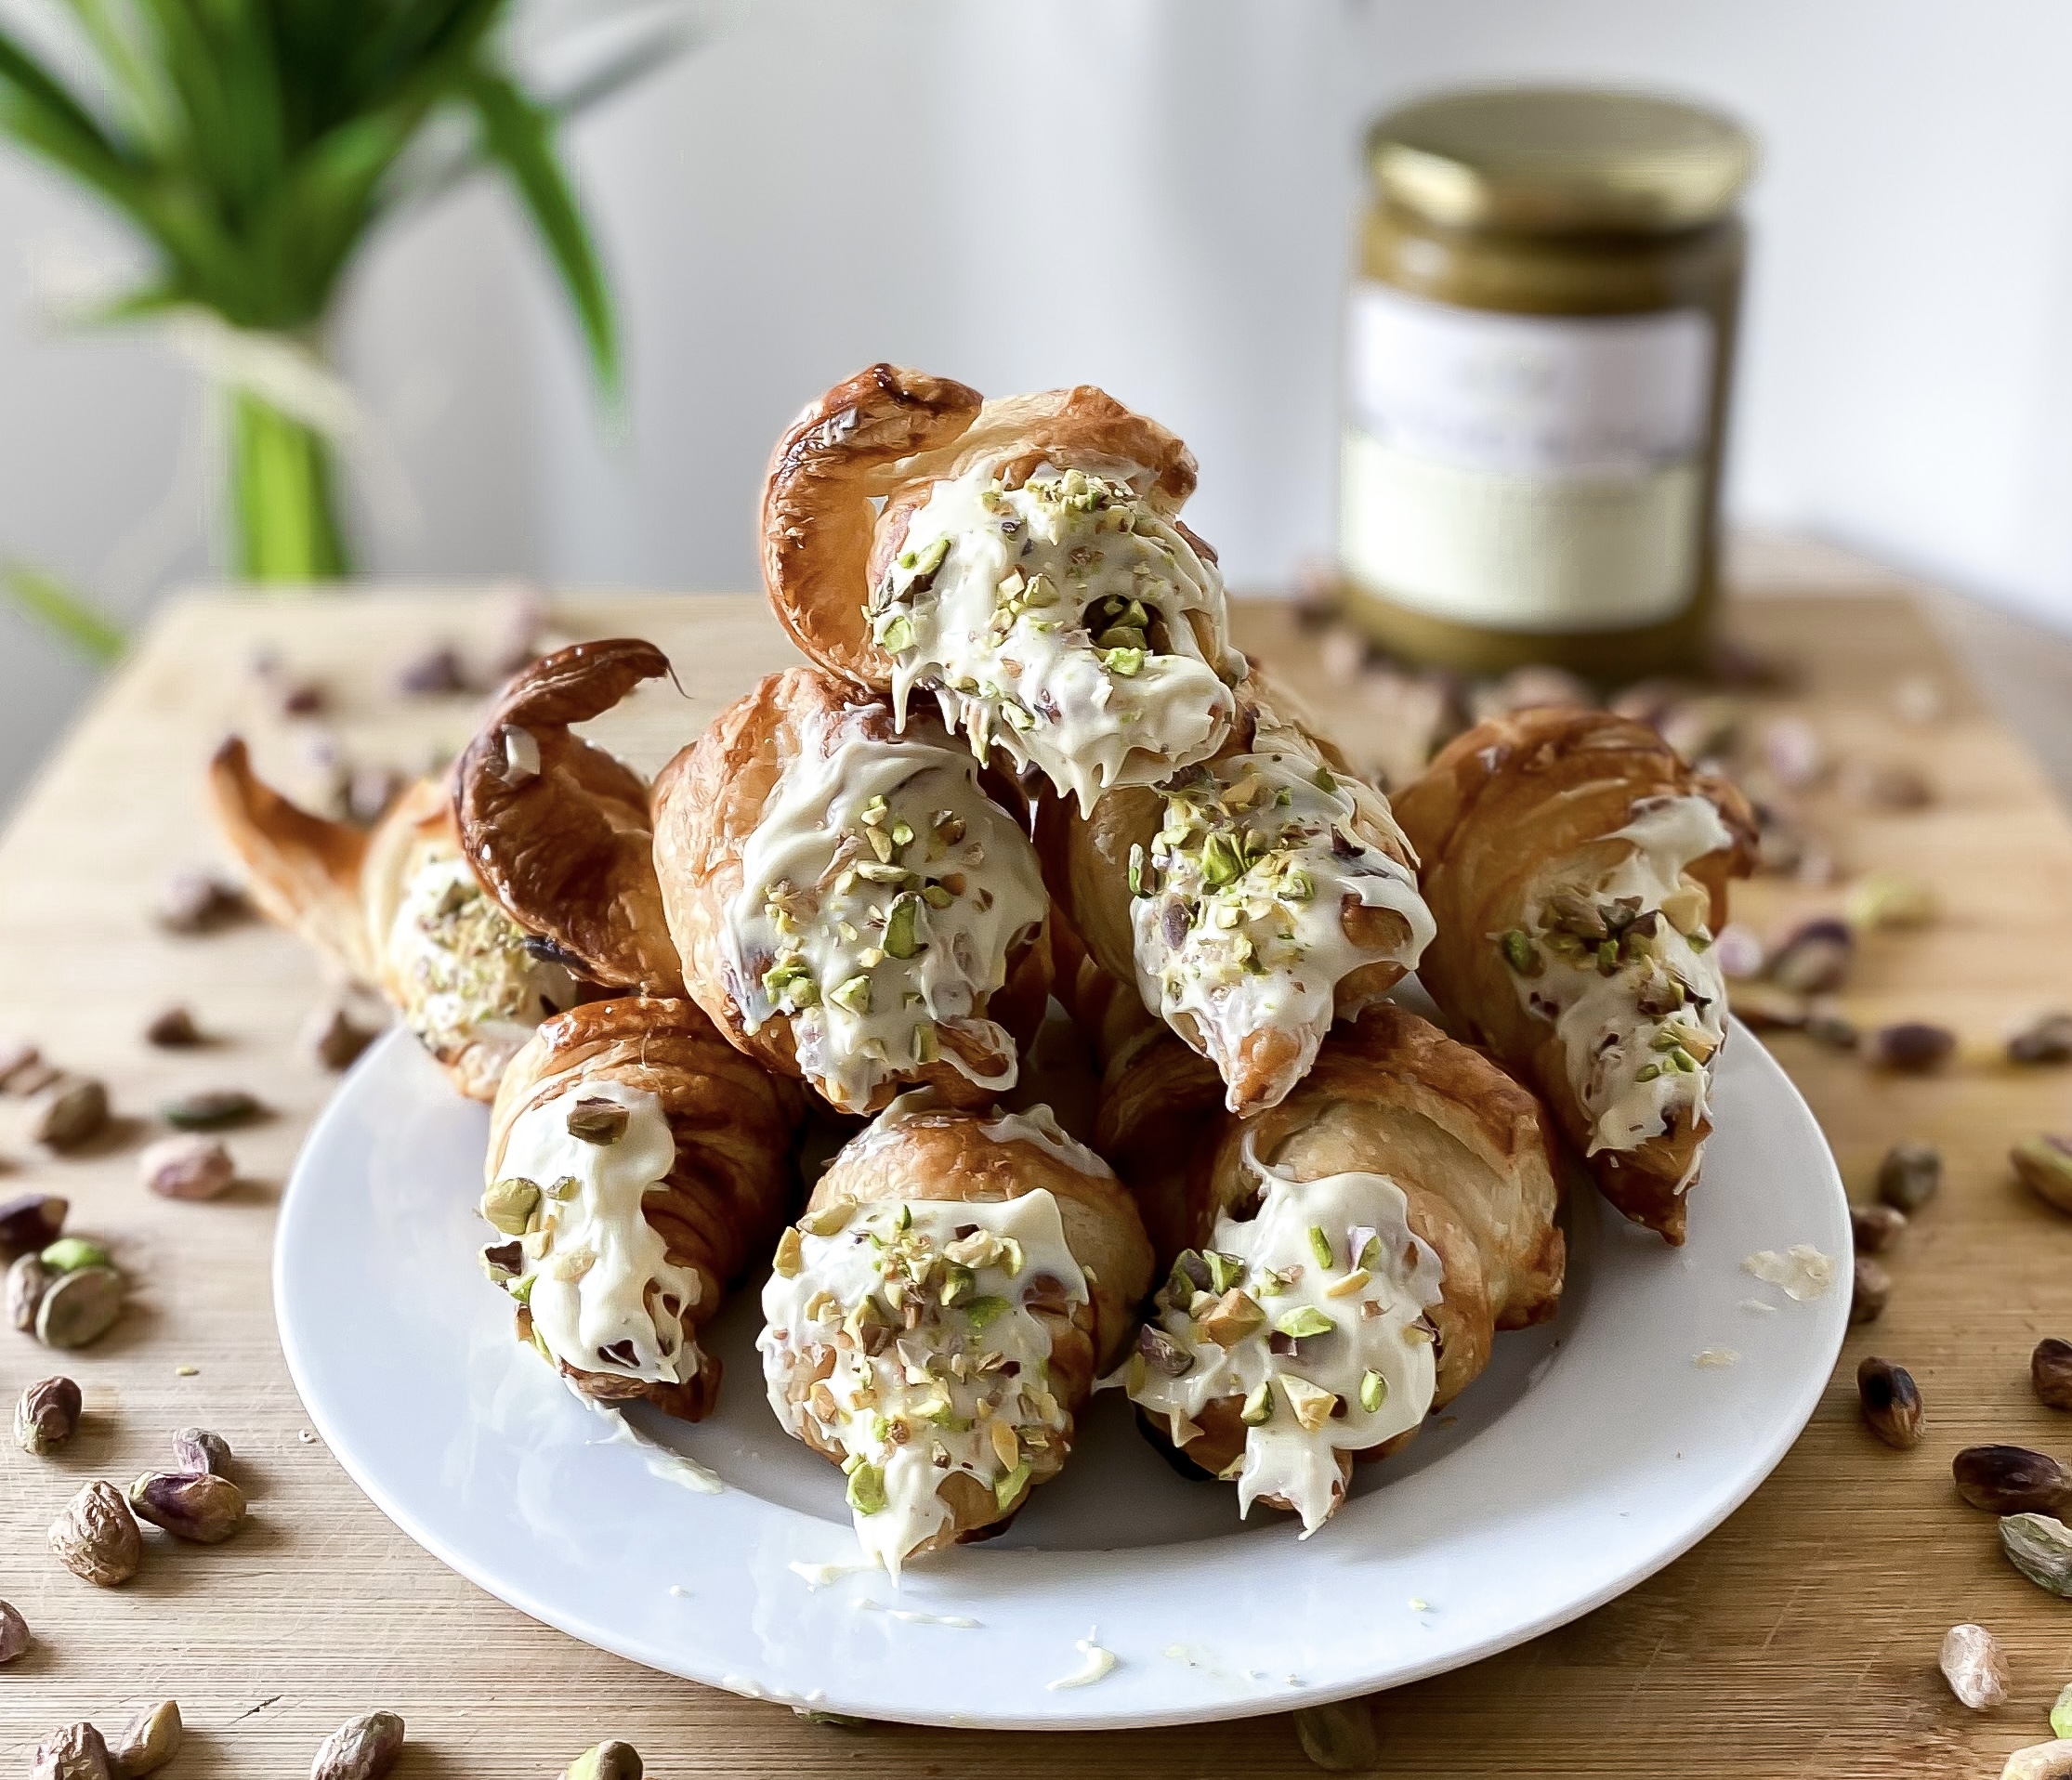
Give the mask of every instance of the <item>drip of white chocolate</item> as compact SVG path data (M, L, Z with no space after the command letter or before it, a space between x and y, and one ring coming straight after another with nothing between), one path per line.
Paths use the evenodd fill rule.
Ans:
M968 1474L1010 1509L1029 1486L1032 1454L1063 1447L1072 1419L1049 1388L1050 1334L1029 1301L1061 1312L1089 1300L1084 1274L1068 1247L1056 1198L1041 1189L1003 1201L841 1202L807 1216L783 1243L762 1299L767 1327L759 1340L772 1407L789 1431L802 1438L810 1421L817 1441L843 1451L857 1535L866 1553L896 1577L907 1556L943 1529L952 1515L938 1486L951 1474ZM794 1401L798 1384L824 1368L825 1373Z
M573 1005L579 996L575 977L562 965L535 957L526 949L524 934L482 889L467 861L455 851L440 849L428 855L411 877L387 938L387 951L402 993L404 1023L437 1054L448 1055L471 1044L500 1046L515 1053L543 1020Z
M670 1262L663 1239L645 1216L642 1200L668 1175L676 1156L674 1137L657 1095L610 1079L581 1082L518 1116L505 1143L495 1194L510 1202L511 1183L526 1183L539 1190L526 1233L518 1238L524 1261L505 1289L529 1307L535 1339L553 1358L579 1370L645 1381L685 1382L697 1374L698 1347L686 1334L683 1315L700 1302L702 1285L696 1270ZM590 1142L570 1132L568 1120L578 1101L613 1101L628 1112L624 1132L610 1143Z
M1224 588L1218 572L1174 523L1156 515L1122 479L1043 465L1020 489L1008 489L984 465L938 482L910 520L901 556L869 604L874 639L894 658L894 704L902 726L912 688L935 691L946 720L982 758L997 743L1020 769L1034 766L1086 814L1103 790L1154 783L1220 747L1235 709L1229 684L1244 668L1229 647ZM1207 649L1196 635L1195 614L1206 621Z
M1243 1041L1263 1030L1282 1029L1299 1041L1275 1101L1306 1073L1337 1013L1336 986L1362 965L1387 960L1412 968L1436 929L1410 868L1361 838L1361 829L1378 818L1377 798L1364 809L1307 739L1290 726L1262 723L1257 752L1215 760L1167 788L1163 824L1146 856L1131 859L1134 951L1140 992L1168 1023L1199 1035L1200 1045L1227 1080L1239 1069ZM1391 910L1404 921L1405 937L1392 948L1359 944L1346 931L1346 918L1357 908Z
M1047 900L1034 850L1023 830L978 787L975 763L931 722L898 742L812 732L779 782L742 852L743 886L728 911L722 940L743 1021L752 1032L775 1016L791 1020L798 1067L837 1106L862 1111L878 1087L947 1057L967 1078L997 1092L1016 1079L1016 1046L1003 1027L974 1014L981 999L1003 986L1010 950L1046 917ZM945 1024L981 1056L977 1067L940 1036Z
M1244 1449L1234 1469L1240 1515L1263 1496L1285 1501L1301 1515L1306 1538L1336 1510L1344 1487L1339 1455L1371 1448L1418 1425L1431 1407L1436 1387L1436 1336L1424 1312L1441 1297L1443 1267L1437 1253L1409 1229L1407 1196L1386 1174L1355 1171L1303 1181L1257 1161L1247 1144L1247 1163L1261 1182L1258 1207L1251 1217L1219 1216L1207 1252L1184 1256L1159 1299L1159 1314L1120 1375L1133 1401L1165 1420L1176 1447L1200 1433L1197 1419L1213 1401L1239 1399L1246 1430ZM1190 1276L1197 1266L1209 1276L1205 1289Z

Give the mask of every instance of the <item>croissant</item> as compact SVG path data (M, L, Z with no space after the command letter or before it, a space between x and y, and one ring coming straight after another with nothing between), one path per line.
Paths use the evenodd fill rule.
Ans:
M1213 1085L1201 1060L1169 1040L1147 1050L1109 1086L1098 1133L1138 1195L1169 1272L1121 1378L1151 1428L1206 1473L1237 1482L1240 1515L1258 1500L1300 1513L1306 1538L1343 1502L1354 1460L1385 1457L1486 1368L1495 1332L1544 1320L1558 1307L1565 1261L1554 1153L1535 1099L1483 1057L1398 1006L1384 1001L1332 1030L1305 1078L1279 1106L1243 1121L1213 1106Z
M1068 1136L1043 1106L1015 1114L943 1110L917 1093L898 1101L837 1156L814 1190L805 1216L781 1237L763 1302L767 1326L759 1342L771 1405L789 1432L844 1468L858 1536L867 1554L897 1576L903 1561L999 1531L1064 1463L1095 1376L1122 1348L1151 1276L1152 1252L1129 1196L1101 1158Z
M772 1068L801 1078L840 1110L876 1112L904 1087L931 1083L960 1104L985 1105L1017 1080L1016 1033L1032 1033L1046 1007L1051 970L1041 872L1026 832L981 787L977 765L933 719L914 720L900 736L885 702L820 670L800 667L764 679L663 769L654 786L655 850L668 924L684 964L688 989L734 1043Z
M481 1212L500 1235L483 1252L484 1272L518 1302L518 1328L583 1396L606 1403L643 1398L672 1415L695 1421L712 1410L720 1383L721 1363L700 1347L697 1336L752 1261L760 1261L785 1219L795 1177L792 1145L804 1107L797 1085L767 1075L725 1042L695 1006L683 1001L629 997L587 1003L543 1025L507 1067L493 1107Z
M295 932L344 974L382 991L465 1095L491 1100L505 1066L543 1019L576 1003L584 987L557 954L530 939L488 896L464 856L446 786L427 780L415 783L369 832L324 818L299 808L256 777L242 739L224 741L210 764L209 788L217 827L248 874L253 898L269 918Z
M1213 553L1176 517L1196 483L1195 461L1177 437L1088 386L987 402L963 384L880 363L831 388L799 415L776 446L767 480L762 517L765 578L778 617L804 652L821 666L891 697L902 726L912 690L935 693L946 722L983 757L996 745L1019 773L1032 768L1088 810L1103 789L1156 783L1221 746L1234 710L1230 683L1243 669L1228 642L1225 593Z
M511 678L455 768L454 814L466 855L491 896L526 933L547 940L584 975L597 983L659 996L682 997L681 966L668 934L653 857L647 781L610 753L571 733L570 725L598 717L641 681L670 674L668 659L655 645L634 638L574 644L531 663Z
M1226 1086L1228 1109L1243 1116L1279 1103L1306 1071L1334 1018L1349 1018L1384 995L1417 961L1434 929L1416 883L1415 859L1384 797L1353 775L1340 753L1295 717L1284 695L1269 691L1256 674L1239 689L1238 716L1230 736L1211 761L1180 771L1161 788L1112 792L1088 816L1050 801L1038 809L1037 836L1054 897L1103 970L1138 993L1189 1046L1213 1060Z
M1751 869L1755 826L1745 800L1728 784L1696 773L1649 727L1602 713L1550 706L1491 719L1454 739L1396 806L1423 862L1423 888L1440 928L1421 966L1421 978L1450 1021L1536 1086L1606 1198L1625 1216L1680 1244L1710 1123L1710 1089L1726 1031L1727 992L1711 943L1726 916L1726 881Z

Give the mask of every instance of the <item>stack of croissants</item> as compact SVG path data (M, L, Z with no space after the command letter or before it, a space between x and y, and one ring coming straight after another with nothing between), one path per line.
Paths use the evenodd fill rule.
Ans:
M580 642L520 671L447 777L414 787L370 833L312 817L259 782L234 739L212 764L214 805L264 908L386 995L464 1093L492 1103L482 1268L517 1302L517 1329L578 1394L698 1420L715 1405L721 1370L699 1339L734 1286L761 1276L767 1399L787 1431L840 1467L863 1550L886 1566L999 1532L1067 1461L1092 1392L1119 1387L1176 1466L1320 1527L1345 1498L1354 1463L1393 1453L1488 1365L1495 1334L1552 1316L1564 1283L1564 1186L1585 1171L1621 1214L1678 1244L1707 1136L1727 1001L1711 943L1754 842L1746 803L1635 722L1576 708L1527 709L1470 729L1390 804L1231 641L1215 553L1179 518L1197 469L1181 439L1089 386L989 402L962 384L881 363L830 389L779 440L762 502L763 569L775 613L807 661L764 678L649 781L574 730L671 666L643 640ZM1101 1068L1097 1119L1069 1132L1021 1082L1038 1027L1063 1009ZM845 1142L807 1190L797 1158L809 1108ZM1387 998L1413 967L1453 1036Z

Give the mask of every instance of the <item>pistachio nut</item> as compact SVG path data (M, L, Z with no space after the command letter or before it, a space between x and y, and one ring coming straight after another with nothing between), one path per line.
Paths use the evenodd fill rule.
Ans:
M126 1723L115 1740L111 1753L115 1771L122 1780L137 1780L168 1764L179 1751L185 1733L177 1702L168 1699L142 1708Z
M252 910L241 888L203 869L186 868L171 872L159 890L154 911L159 925L168 932L184 935L209 932L248 917Z
M145 1027L143 1035L147 1042L157 1048L174 1049L191 1048L203 1043L205 1040L190 1009L182 1003L167 1007L152 1017Z
M1305 1754L1314 1765L1330 1772L1368 1773L1378 1765L1378 1744L1370 1707L1363 1698L1299 1709L1294 1716L1298 1740Z
M1946 1635L1940 1650L1939 1667L1959 1702L1974 1710L1990 1710L2005 1703L2009 1694L2006 1660L1998 1641L1980 1625L1967 1623L1952 1626Z
M1179 1377L1190 1370L1195 1363L1193 1355L1175 1339L1155 1324L1147 1323L1139 1328L1135 1350L1148 1368L1168 1377Z
M1940 900L1932 887L1920 880L1887 870L1872 870L1850 889L1844 907L1845 918L1857 931L1916 929L1934 923L1941 911Z
M166 1123L180 1131L211 1131L245 1124L261 1117L266 1110L256 1097L243 1090L222 1089L190 1092L162 1105L160 1114Z
M0 1600L0 1666L12 1661L23 1653L31 1641L31 1634L20 1613L7 1602Z
M2072 1410L2072 1343L2052 1336L2040 1341L2033 1351L2031 1360L2031 1379L2036 1396L2047 1407L2062 1410Z
M1791 931L1769 956L1767 974L1771 981L1790 993L1807 995L1829 993L1840 988L1847 976L1853 958L1855 940L1848 923L1828 916L1805 922Z
M227 1476L233 1456L229 1444L218 1434L204 1429L190 1427L176 1431L172 1437L176 1469L190 1472L208 1472Z
M103 1737L91 1722L79 1721L49 1733L37 1746L31 1761L31 1780L113 1780L114 1770Z
M2061 1739L2072 1740L2072 1684L2068 1684L2060 1691L2050 1714L2050 1722L2054 1734Z
M1900 1022L1879 1027L1869 1035L1865 1050L1866 1058L1872 1066L1898 1073L1926 1073L1939 1067L1952 1055L1956 1047L1955 1034L1945 1027L1922 1022Z
M32 1455L43 1455L71 1437L77 1428L84 1405L80 1387L69 1378L55 1375L26 1387L14 1411L13 1431L18 1446Z
M1902 1451L1915 1446L1921 1437L1924 1411L1917 1384L1908 1370L1872 1355L1861 1361L1856 1374L1862 1417L1868 1428L1885 1444Z
M98 1479L81 1488L52 1525L47 1535L53 1550L69 1569L81 1577L100 1587L115 1587L134 1577L144 1554L141 1535L121 1494L109 1483Z
M44 1091L30 1131L32 1139L59 1152L79 1146L100 1133L109 1123L109 1101L105 1085L96 1079L63 1075Z
M629 1744L608 1740L582 1753L565 1771L563 1780L642 1780L644 1770L641 1758Z
M1879 1263L1866 1256L1858 1256L1855 1259L1849 1320L1852 1325L1867 1324L1876 1320L1887 1306L1892 1288L1892 1278L1888 1270Z
M342 1000L318 1005L305 1023L299 1040L302 1050L322 1068L340 1072L355 1062L379 1034L374 1027L363 1025L354 1018L352 1011Z
M107 1332L120 1315L124 1294L122 1276L108 1266L87 1266L58 1276L44 1292L35 1313L35 1334L47 1346L68 1350L86 1346Z
M24 1254L38 1252L59 1236L69 1210L69 1201L60 1196L40 1193L20 1194L0 1203L0 1259L10 1259Z
M2045 1134L2028 1139L2010 1151L2010 1161L2018 1179L2046 1202L2061 1211L2072 1211L2072 1138Z
M532 1214L541 1202L541 1190L537 1184L521 1176L512 1176L496 1181L485 1189L479 1206L480 1214L498 1231L507 1236L521 1236L526 1233Z
M1890 1148L1880 1163L1877 1178L1878 1195L1883 1203L1911 1216L1938 1192L1944 1172L1941 1153L1933 1145L1918 1142L1903 1142Z
M2072 1506L2072 1473L2049 1455L2013 1445L1984 1445L1963 1448L1952 1459L1952 1475L1959 1496L1971 1506L2003 1516L2027 1513L2056 1514Z
M10 1264L6 1280L5 1294L7 1316L12 1327L20 1330L31 1330L34 1327L37 1311L53 1276L35 1254L23 1254Z
M217 1198L234 1184L236 1166L222 1141L199 1133L183 1133L154 1142L139 1153L138 1180L148 1190L163 1198L185 1200L206 1200Z
M1197 1325L1204 1339L1228 1351L1265 1326L1265 1312L1251 1296L1239 1289L1233 1288L1223 1294L1209 1310L1197 1319Z
M2007 1756L2000 1780L2072 1780L2072 1742L2054 1741L2018 1749Z
M821 1237L831 1237L845 1228L855 1213L858 1205L853 1198L840 1198L817 1210L810 1210L798 1220L799 1227L808 1234Z
M128 1500L137 1516L186 1541L205 1544L216 1544L231 1537L243 1524L247 1509L242 1491L229 1480L212 1472L146 1472L131 1485Z
M45 1267L53 1273L61 1274L90 1266L108 1267L111 1263L111 1256L105 1247L88 1238L65 1236L44 1248L39 1257Z
M600 1095L579 1099L566 1115L566 1127L570 1134L584 1142L599 1145L614 1145L625 1133L630 1119L629 1107L617 1100Z
M2072 1013L2060 1012L2044 1014L2008 1038L2006 1051L2009 1061L2021 1065L2059 1065L2072 1062Z
M1856 1252L1876 1254L1890 1249L1907 1228L1908 1220L1906 1212L1890 1204L1852 1204L1851 1218Z
M2002 1550L2015 1568L2039 1587L2063 1597L2072 1597L2072 1530L2057 1518L2039 1513L2021 1513L2001 1518L1998 1527Z
M1336 1394L1295 1374L1283 1374L1280 1379L1281 1386L1298 1423L1307 1432L1319 1432L1330 1420L1338 1405Z
M406 1728L401 1718L384 1710L359 1716L339 1726L318 1748L311 1764L310 1780L379 1780L395 1767L403 1745Z

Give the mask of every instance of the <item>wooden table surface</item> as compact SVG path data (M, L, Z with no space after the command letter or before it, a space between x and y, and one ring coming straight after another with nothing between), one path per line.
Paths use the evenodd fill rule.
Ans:
M653 1774L996 1776L1024 1760L1069 1773L1187 1777L1310 1773L1285 1715L1207 1729L1049 1738L829 1726L644 1670L533 1623L440 1566L387 1523L310 1436L277 1346L269 1295L273 1206L300 1139L334 1084L295 1042L321 976L295 941L257 924L190 939L159 933L148 911L167 869L213 856L201 808L200 766L227 727L252 735L262 770L294 778L310 726L273 715L245 663L261 645L322 679L333 707L321 721L352 754L413 766L465 738L473 708L466 698L398 700L388 685L397 660L422 643L479 631L479 598L374 594L315 601L208 596L172 606L31 789L0 848L0 1029L33 1036L59 1064L106 1077L124 1121L88 1155L50 1158L0 1126L0 1195L35 1185L72 1197L74 1226L109 1238L138 1290L115 1331L61 1366L84 1384L89 1419L60 1455L38 1459L0 1444L0 1593L25 1615L37 1642L0 1676L0 1766L18 1773L45 1730L85 1715L112 1731L139 1703L177 1696L190 1730L174 1775L293 1775L341 1719L384 1707L410 1722L402 1776L548 1776L601 1737L634 1742ZM2072 1129L2072 1070L2016 1071L1998 1060L2000 1034L2026 1014L2072 1001L2072 833L2038 768L1968 689L1951 658L1903 597L1806 591L1738 607L1736 629L1804 669L1790 699L1845 758L1915 760L1934 781L1935 803L1916 814L1863 814L1834 794L1811 800L1847 868L1895 867L1935 885L1947 911L1931 930L1869 940L1843 1003L1857 1019L1933 1018L1962 1034L1959 1061L1934 1079L1884 1078L1794 1036L1774 1046L1817 1111L1855 1193L1892 1141L1933 1140L1948 1158L1947 1184L1890 1259L1896 1288L1882 1321L1855 1331L1811 1427L1753 1500L1694 1551L1619 1601L1502 1657L1376 1700L1382 1771L1392 1775L1994 1775L2006 1750L2047 1736L2046 1711L2072 1673L2072 1607L2032 1588L1998 1556L1993 1522L1953 1498L1949 1456L1979 1440L2072 1448L2072 1426L2030 1395L2026 1355L2039 1335L2072 1332L2072 1224L2023 1194L2004 1164L2009 1143L2043 1128ZM224 1547L152 1546L133 1583L101 1591L59 1566L44 1529L80 1483L162 1464L171 1428L214 1426L239 1452L254 1518ZM646 634L672 649L686 695L646 689L608 737L649 766L785 650L757 600L615 597L564 603L556 619L573 635ZM169 1093L218 1084L256 1091L277 1116L231 1140L247 1181L213 1205L157 1201L137 1185L135 1154ZM1928 1403L1929 1437L1905 1455L1876 1445L1857 1423L1853 1371L1869 1351L1910 1366ZM1962 1619L1991 1627L2010 1652L2013 1698L1991 1716L1960 1708L1934 1669L1943 1631ZM1366 696L1316 675L1317 645L1279 609L1248 608L1240 639L1315 682L1357 750ZM1843 894L1764 879L1741 892L1738 913L1760 930ZM151 1014L183 1000L217 1041L201 1052L153 1051L139 1035ZM25 1336L0 1329L0 1394L60 1367ZM1944 691L1947 713L1924 726L1894 716L1894 684L1924 674Z

